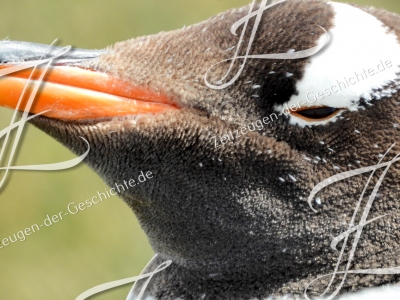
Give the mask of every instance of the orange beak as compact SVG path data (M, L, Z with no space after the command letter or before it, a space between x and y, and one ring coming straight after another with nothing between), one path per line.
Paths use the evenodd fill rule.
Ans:
M52 118L75 121L96 119L150 113L156 113L178 108L167 96L135 86L123 80L101 73L72 66L56 66L48 69L43 78L43 83L39 81L41 74L47 70L38 67L33 74L33 67L0 77L0 106L6 107L35 114L47 111L43 115ZM27 105L29 98L34 90L35 85L40 86L31 105ZM5 71L16 64L0 65L0 72Z

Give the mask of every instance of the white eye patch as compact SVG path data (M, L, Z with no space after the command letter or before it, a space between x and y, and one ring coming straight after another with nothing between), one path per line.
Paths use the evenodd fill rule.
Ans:
M306 66L303 78L297 82L296 87L299 95L293 95L287 103L274 107L279 112L296 107L303 109L308 107L323 106L346 109L352 111L356 111L361 107L357 104L362 97L367 102L373 99L379 99L385 96L389 96L398 91L388 85L396 80L400 71L400 45L395 34L388 29L383 23L373 16L359 9L347 4L337 3L330 3L335 11L334 24L329 32L330 42L323 50L309 58L310 62ZM290 114L290 124L302 126L326 124L337 120L341 112L329 119L318 121L309 122ZM323 42L323 38L320 38L319 43Z

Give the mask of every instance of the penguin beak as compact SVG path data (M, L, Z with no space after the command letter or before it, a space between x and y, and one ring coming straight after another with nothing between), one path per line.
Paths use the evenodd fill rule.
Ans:
M153 92L145 88L133 85L123 79L110 76L105 73L97 72L92 69L83 67L89 60L98 59L104 51L93 51L76 49L53 60L50 66L46 68L47 62L35 67L35 63L42 59L42 61L60 51L59 47L53 47L49 53L48 46L37 44L21 42L2 41L0 45L0 59L2 63L0 67L0 106L6 107L35 114L40 114L52 118L69 121L91 120L149 113L156 113L171 109L179 109L166 95ZM19 63L12 62L18 59Z

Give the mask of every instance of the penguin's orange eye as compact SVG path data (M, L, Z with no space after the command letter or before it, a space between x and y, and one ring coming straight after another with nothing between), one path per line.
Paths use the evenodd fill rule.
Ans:
M304 120L309 121L321 121L326 120L334 116L342 110L341 108L325 107L326 106L322 107L311 107L306 109L302 109L297 111L291 111L292 114Z

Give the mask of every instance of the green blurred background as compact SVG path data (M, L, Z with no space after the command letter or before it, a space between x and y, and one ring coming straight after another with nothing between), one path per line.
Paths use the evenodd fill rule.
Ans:
M82 292L98 284L138 275L153 254L148 242L132 212L120 199L114 197L109 200L73 216L69 215L64 220L28 237L26 241L12 244L0 250L0 299L42 299L73 300ZM248 4L250 0L112 0L63 1L45 0L1 0L0 37L48 44L57 38L61 40L60 45L71 45L82 48L101 48L119 41L138 36L176 29L201 21L227 9ZM80 202L92 197L105 188L105 184L86 166L80 165L67 171L45 172L32 172L24 171L12 172L5 187L0 190L0 240L36 223L41 224L48 214L53 215L65 210L70 201ZM28 125L23 138L15 165L59 162L74 158L72 154L50 138L32 126ZM377 6L400 13L400 2L391 0L359 0L352 3ZM130 285L97 295L90 299L125 299ZM9 125L12 111L0 108L0 129Z

